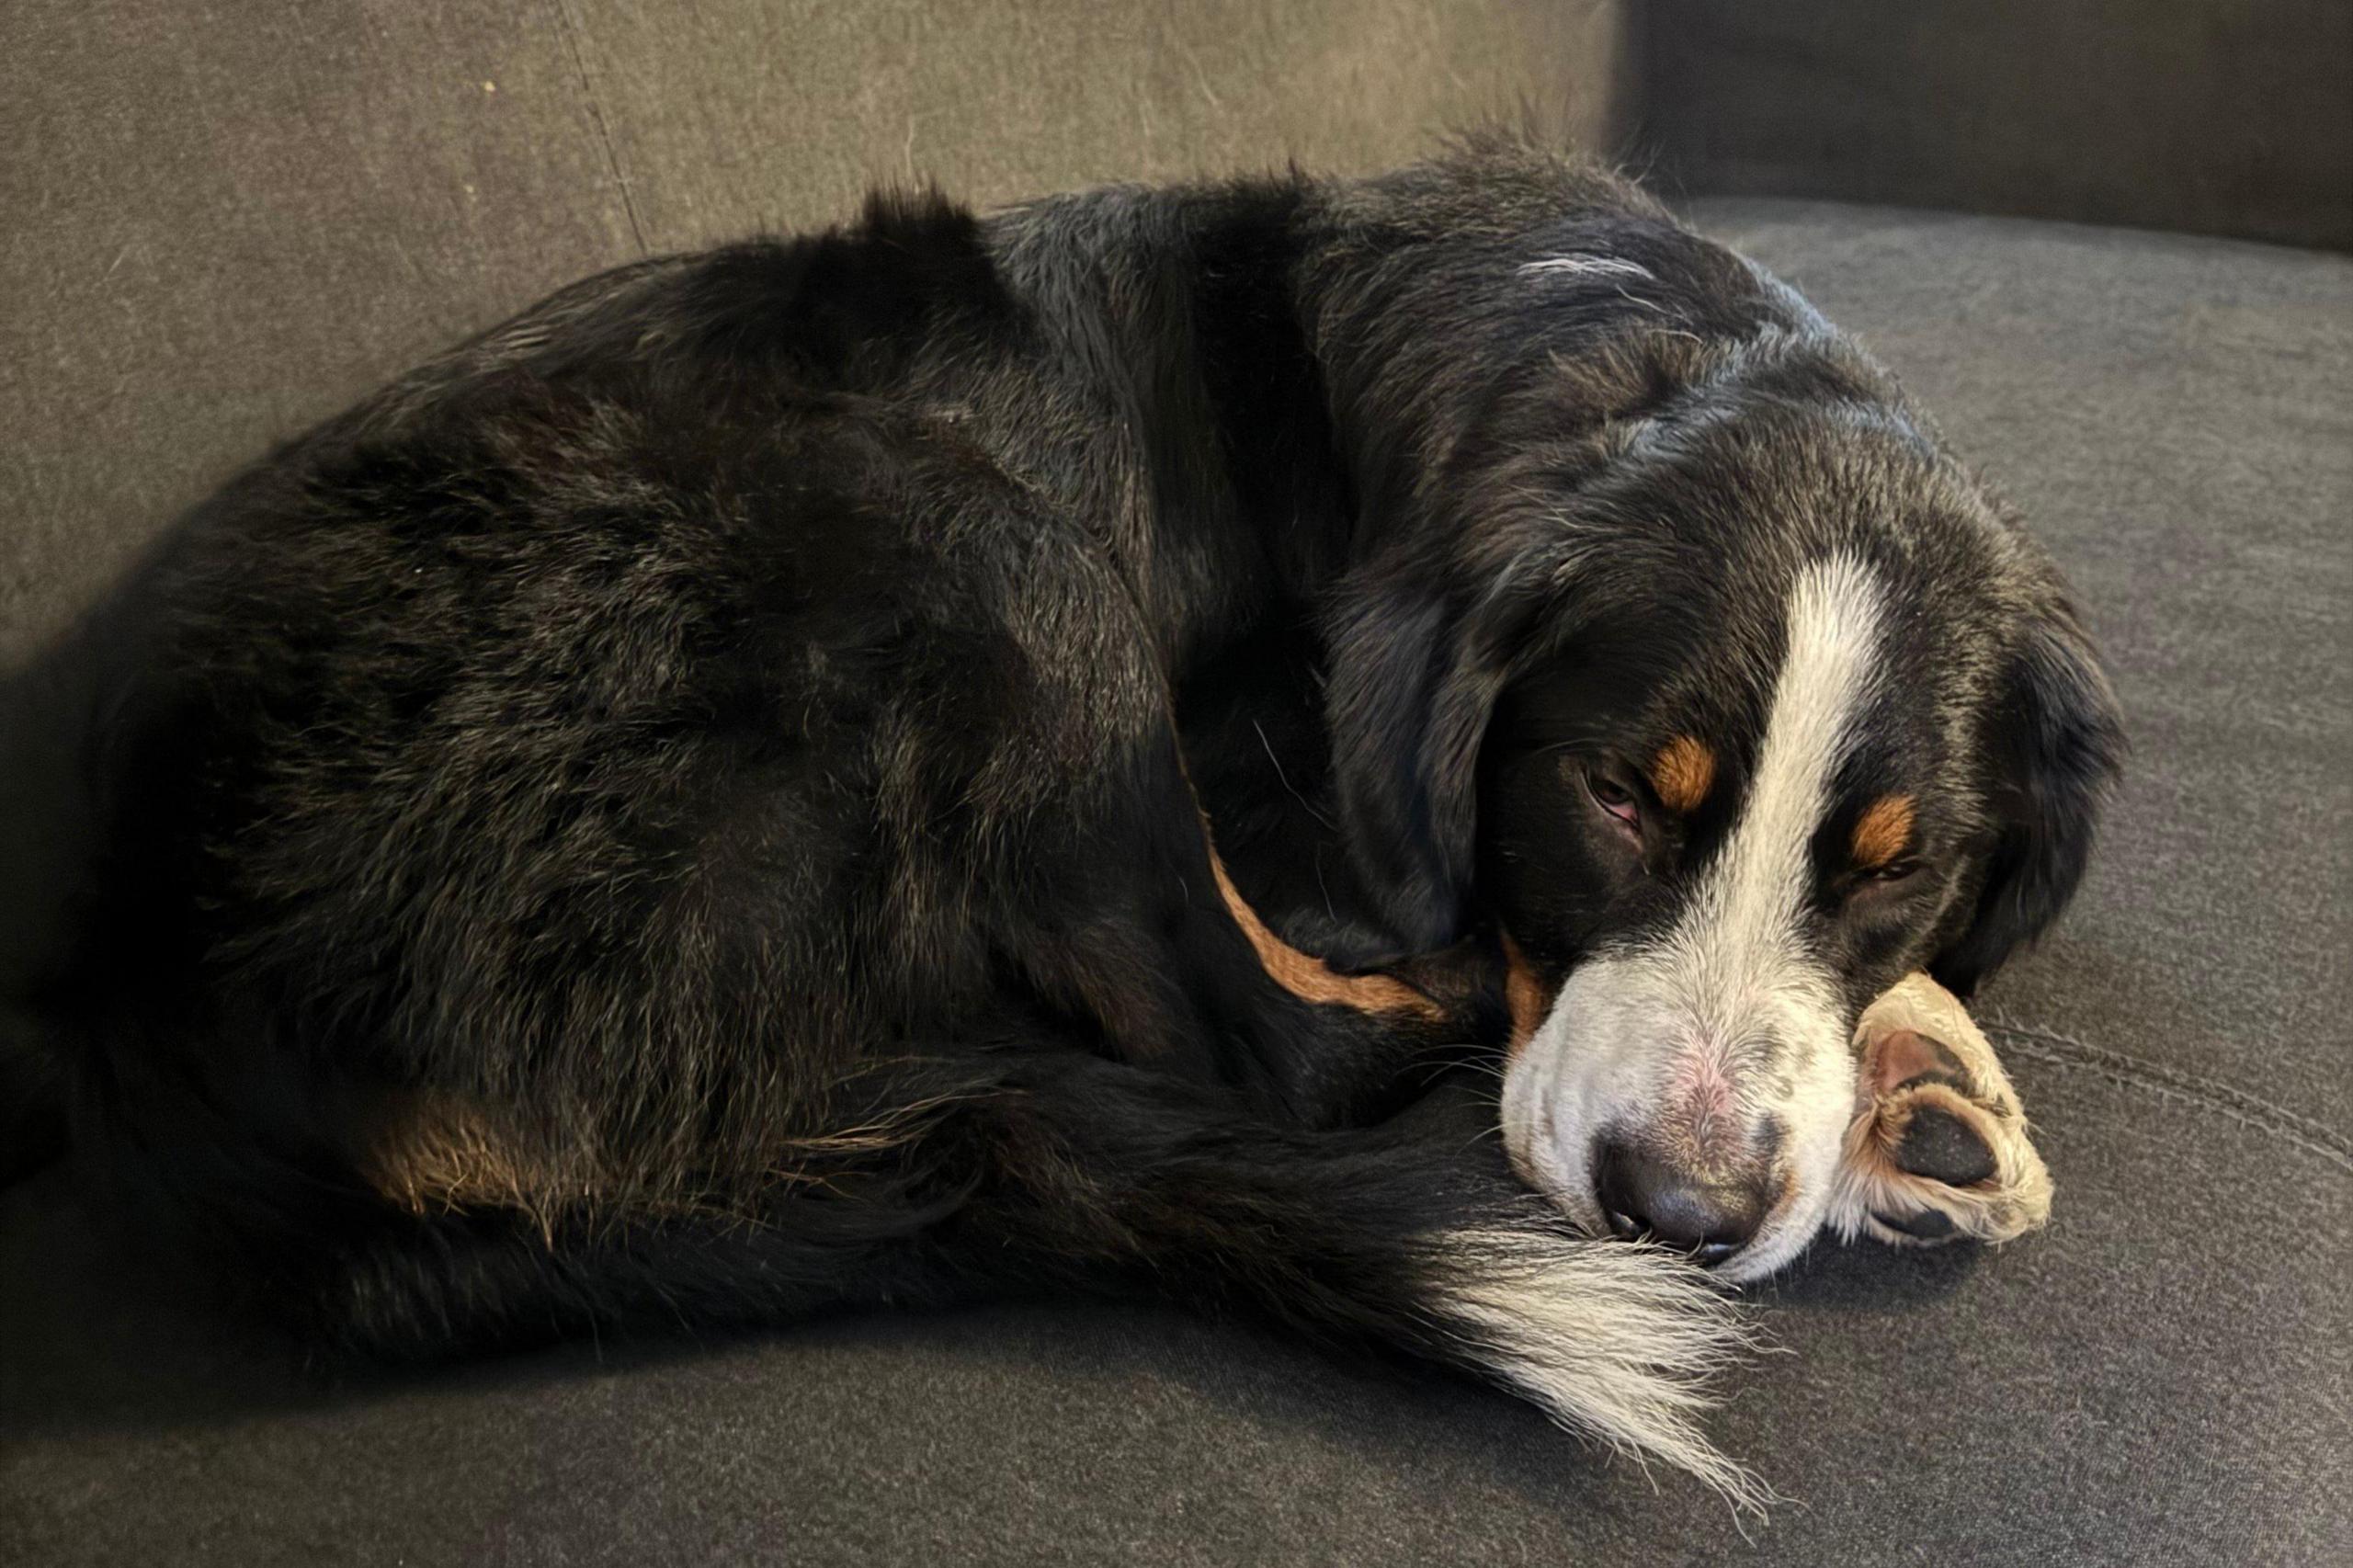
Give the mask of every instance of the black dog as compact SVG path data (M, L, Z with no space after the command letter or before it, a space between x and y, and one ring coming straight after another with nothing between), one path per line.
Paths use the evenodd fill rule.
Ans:
M1741 1485L1688 1424L1694 1383L1737 1331L1682 1249L1738 1280L1779 1265L1819 1228L1856 1085L1848 1036L1863 1004L1918 967L1964 989L2057 915L2075 883L2119 743L2112 706L2053 573L1878 370L1785 288L1603 174L1497 141L1386 178L1097 190L977 218L937 199L878 199L850 229L643 263L574 286L283 448L198 511L169 547L150 642L107 722L111 847L83 966L78 1137L239 1249L272 1300L344 1341L415 1355L630 1324L758 1322L846 1304L1139 1285L1481 1369L1586 1430ZM1375 1122L1464 1047L1509 1057L1501 1119L1525 1188L1474 1150Z

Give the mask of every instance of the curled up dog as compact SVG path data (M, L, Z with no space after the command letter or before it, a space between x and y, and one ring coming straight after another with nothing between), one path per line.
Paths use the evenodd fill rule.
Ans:
M1954 1003L2062 912L2120 748L2114 706L2056 572L1883 372L1786 287L1602 172L1498 139L1387 176L1093 190L978 217L936 198L880 199L845 229L643 262L572 287L285 445L197 509L166 547L136 666L106 708L107 852L81 960L59 983L77 1147L322 1340L410 1358L636 1325L769 1324L817 1310L1041 1291L1146 1289L1475 1370L1584 1432L1746 1494L1754 1483L1701 1436L1702 1381L1743 1333L1719 1285L1765 1277L1825 1229L1900 1243L2012 1235L2040 1219L2050 1191L2001 1067ZM1501 1158L1391 1119L1441 1068L1495 1066Z

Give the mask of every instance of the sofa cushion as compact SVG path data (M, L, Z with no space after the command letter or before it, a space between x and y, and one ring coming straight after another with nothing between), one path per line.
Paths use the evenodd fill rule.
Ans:
M2348 578L2353 563L2353 261L2255 245L1933 214L1766 201L1710 204L1699 214L1862 332L2028 512L2085 594L2138 745L2102 857L2062 932L1995 984L1988 1007L2059 1184L2051 1230L1994 1254L1820 1248L1756 1295L1763 1325L1783 1349L1728 1376L1714 1433L1791 1499L1760 1529L1690 1483L1597 1456L1506 1398L1434 1374L1333 1360L1245 1325L1210 1325L1147 1308L1038 1307L842 1321L706 1346L580 1346L416 1379L324 1387L296 1372L290 1353L183 1304L181 1287L102 1241L63 1168L0 1194L0 1561L708 1562L1491 1562L1926 1561L1980 1563L2321 1563L2353 1533L2353 1070L2348 1070Z
M2075 219L2353 250L2353 10L2337 0L1813 0L1764 6L1746 0L1676 0L1637 6L1646 106L1643 138L1664 176L1710 193L1815 197Z

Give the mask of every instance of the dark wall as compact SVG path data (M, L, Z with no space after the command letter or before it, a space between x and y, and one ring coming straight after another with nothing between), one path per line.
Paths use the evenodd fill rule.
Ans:
M2341 0L1654 0L1638 9L1647 62L1643 144L1667 178L1694 192L1806 195L2186 230L2353 250L2353 4Z

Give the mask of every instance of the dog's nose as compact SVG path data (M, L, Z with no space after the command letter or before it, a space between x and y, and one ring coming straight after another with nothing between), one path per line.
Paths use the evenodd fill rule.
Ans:
M1678 1171L1667 1163L1623 1144L1610 1142L1599 1149L1596 1170L1597 1192L1613 1233L1624 1239L1645 1237L1692 1255L1696 1260L1711 1267L1730 1258L1756 1233L1767 1206L1764 1180L1706 1181Z

